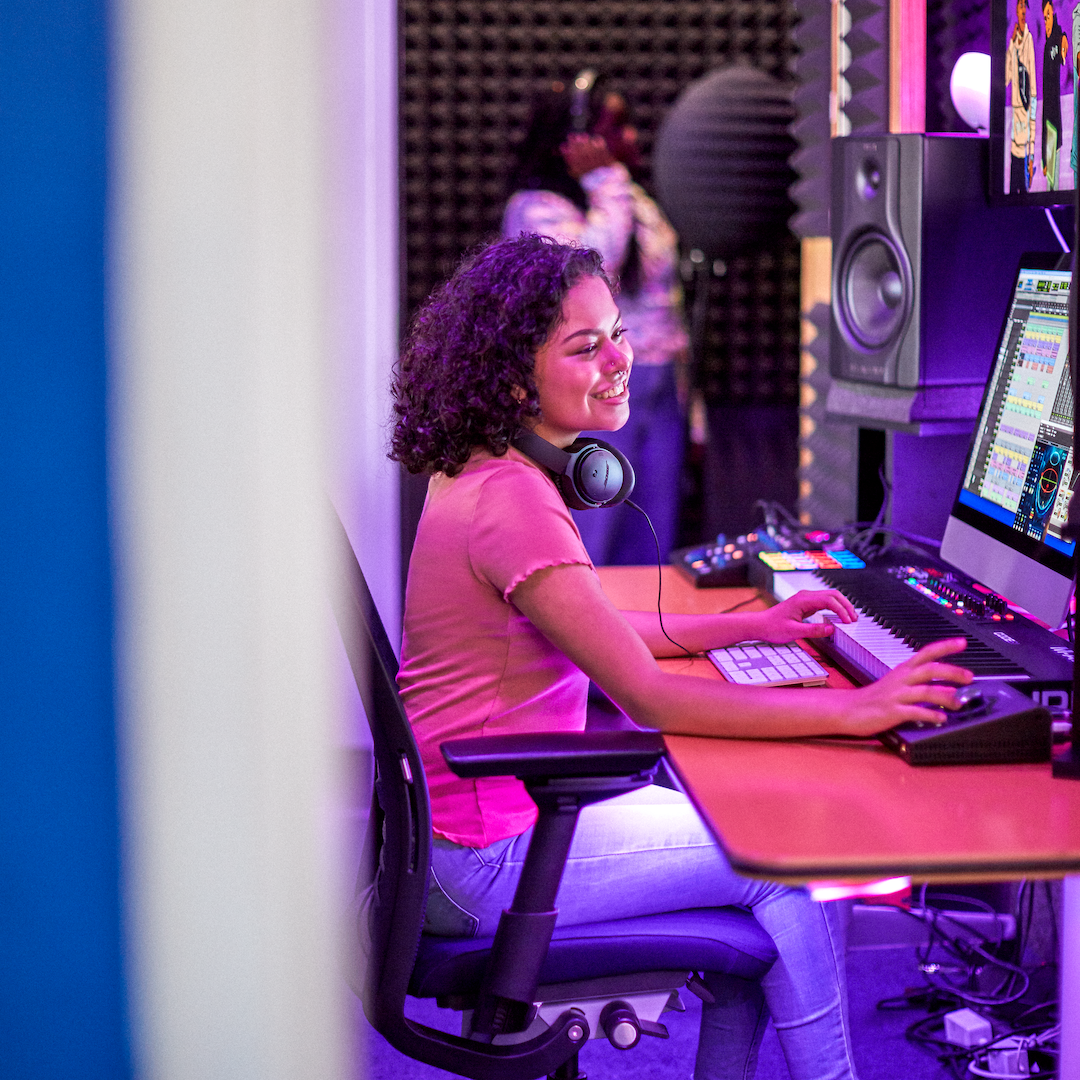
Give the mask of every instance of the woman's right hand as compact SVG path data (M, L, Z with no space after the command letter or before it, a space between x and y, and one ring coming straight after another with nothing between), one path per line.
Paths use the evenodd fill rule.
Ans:
M966 646L965 638L953 638L932 643L924 647L911 658L875 682L851 692L845 710L844 730L847 734L864 736L873 735L907 721L941 722L941 713L926 706L935 705L950 709L957 708L956 687L970 684L974 680L971 672L957 665L941 662L942 658L962 651Z
M559 149L564 159L571 177L577 180L593 169L614 164L616 160L603 136L581 133L572 133Z

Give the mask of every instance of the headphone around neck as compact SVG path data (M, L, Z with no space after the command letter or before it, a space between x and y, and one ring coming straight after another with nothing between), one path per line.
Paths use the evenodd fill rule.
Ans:
M598 439L578 439L565 451L531 432L521 432L510 441L514 447L553 473L555 482L567 507L580 510L615 506L629 498L633 491L635 482L634 470L627 458L613 446Z

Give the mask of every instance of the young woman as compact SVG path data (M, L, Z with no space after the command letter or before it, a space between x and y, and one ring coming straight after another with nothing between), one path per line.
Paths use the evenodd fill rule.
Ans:
M490 935L513 895L537 810L515 778L460 780L447 770L438 746L447 739L521 731L583 729L589 677L640 724L670 732L761 738L835 734L870 735L903 721L934 718L927 705L954 706L954 684L967 684L971 674L941 660L964 646L962 639L935 643L875 684L852 691L759 689L661 671L653 658L680 654L662 634L655 612L618 612L607 599L551 475L509 443L523 429L565 448L584 430L613 432L628 420L633 353L597 252L527 236L490 245L467 259L415 317L397 372L392 457L432 477L410 564L399 684L428 774L435 837L427 929L433 933ZM717 1003L704 1006L695 1080L751 1077L766 1019L772 1015L794 1080L854 1078L847 1025L842 924L835 906L816 904L802 890L742 879L733 872L684 797L666 790L649 789L583 810L565 872L558 917L567 924L710 906L745 904L775 941L780 957L761 984L706 975ZM765 611L717 616L667 616L671 636L695 652L753 638L779 642L831 633L832 626L801 621L822 608L849 622L855 613L840 593L801 593Z

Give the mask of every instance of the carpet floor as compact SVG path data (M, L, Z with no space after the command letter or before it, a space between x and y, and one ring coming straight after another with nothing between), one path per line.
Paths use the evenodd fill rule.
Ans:
M951 1074L930 1054L905 1040L904 1031L909 1024L927 1014L921 1011L881 1011L876 1008L879 1000L902 994L907 988L922 985L912 947L851 951L848 958L849 993L855 1058L861 1080L948 1080ZM631 1051L617 1051L604 1039L591 1041L580 1055L581 1069L593 1080L690 1080L696 1046L699 1002L691 993L681 993L688 1010L684 1013L667 1012L662 1018L670 1033L669 1040L645 1039ZM451 1074L413 1061L396 1051L371 1029L357 1006L357 1080L439 1080ZM789 1073L774 1030L770 1026L762 1045L756 1080L789 1080ZM437 1008L433 1002L415 1002L409 1015L423 1023L450 1031L460 1030L459 1014Z

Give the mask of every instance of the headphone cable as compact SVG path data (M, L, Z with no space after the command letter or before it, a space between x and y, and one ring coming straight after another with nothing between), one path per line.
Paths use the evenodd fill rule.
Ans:
M693 653L683 645L672 638L667 632L664 626L661 607L662 589L662 558L657 534L649 516L643 509L627 497L625 504L635 510L645 518L653 537L656 550L658 578L657 611L661 631L666 639L685 653L687 657L694 658L700 654Z

